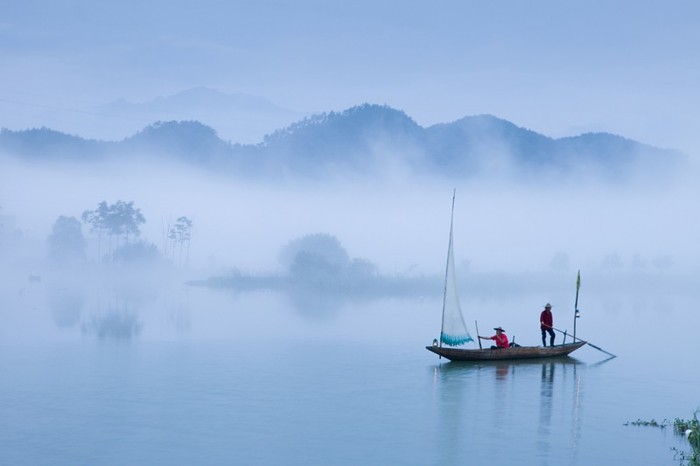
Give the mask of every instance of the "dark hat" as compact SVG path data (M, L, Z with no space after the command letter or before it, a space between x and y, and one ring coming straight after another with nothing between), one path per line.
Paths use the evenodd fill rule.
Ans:
M494 329L494 330L499 331L505 332L505 330L501 327L500 326L495 328Z
M544 307L546 308L550 308L553 306L549 303L546 303Z

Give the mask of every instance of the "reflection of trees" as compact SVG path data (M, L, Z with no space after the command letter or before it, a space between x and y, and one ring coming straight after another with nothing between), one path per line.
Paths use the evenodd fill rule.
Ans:
M140 333L142 326L136 314L129 312L123 312L115 309L111 309L105 314L92 316L91 320L83 326L83 332L95 334L101 339L130 339L136 336Z
M191 325L190 302L190 298L189 289L185 288L184 290L179 290L174 293L168 293L167 315L169 320L179 332L184 332L190 329Z
M49 290L48 298L48 302L51 312L54 321L58 327L71 327L79 324L81 313L85 299L83 291L77 288L62 287Z
M137 276L132 281L114 283L109 288L106 302L101 301L102 297L98 294L98 301L95 307L95 311L88 320L83 323L82 329L84 333L96 335L99 339L129 339L138 336L143 326L139 317L138 310L146 298L149 286L144 284L145 291L139 284L140 280Z
M234 270L226 276L212 277L206 280L189 282L190 285L202 286L239 292L246 291L270 290L284 292L290 297L295 308L304 311L336 310L348 302L359 303L366 302L386 297L410 297L436 295L440 290L441 276L430 277L414 276L409 277L395 276L384 276L374 273L368 273L370 269L363 260L351 261L349 267L338 268L317 259L301 260L288 274L250 275Z
M133 338L139 335L143 326L141 319L143 309L147 309L155 303L169 277L167 270L161 266L162 262L155 263L138 260L130 262L126 259L121 259L110 264L102 264L96 267L79 282L85 286L84 291L90 295L90 304L85 306L87 313L83 318L82 332L102 338L121 339ZM130 243L129 247L136 247L140 242ZM138 252L137 257L142 257L142 253Z

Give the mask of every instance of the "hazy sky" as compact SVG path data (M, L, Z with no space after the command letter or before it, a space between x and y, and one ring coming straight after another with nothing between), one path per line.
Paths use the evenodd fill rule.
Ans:
M662 147L677 148L700 158L700 0L653 2L641 0L434 0L429 2L365 0L203 0L191 1L139 0L0 0L0 126L16 130L45 125L63 131L71 120L77 134L90 137L88 124L94 108L121 98L139 103L202 86L228 93L261 96L284 108L306 113L343 110L362 103L385 104L406 112L422 126L453 121L468 115L491 114L554 138L601 130ZM162 248L164 233L175 218L184 215L194 220L191 262L200 278L234 268L253 273L275 270L280 247L305 234L325 233L337 236L351 257L371 260L386 274L439 274L444 268L453 180L418 178L420 183L398 170L385 180L301 185L251 184L158 163L115 168L36 166L0 158L0 213L25 234L20 248L4 251L16 261L0 261L0 294L18 293L4 282L25 284L25 277L42 272L48 236L58 215L77 217L100 202L133 201L146 217L142 238ZM508 180L458 183L455 217L457 263L469 273L551 271L553 258L565 256L572 286L575 270L583 269L588 296L603 302L604 293L591 286L590 273L607 273L618 257L621 272L660 271L665 258L672 259L673 271L695 277L700 263L697 171L687 170L678 183L629 187L590 183L553 183L546 176L538 186L511 186ZM482 291L500 303L487 303L494 315L513 315L518 308L502 297L500 283ZM641 298L643 283L637 291L623 298L641 309L673 309L662 294L656 299ZM16 332L12 322L24 322L25 313L7 308L4 315L13 312L6 332L22 336L35 330L33 321L24 325L28 332ZM571 300L562 293L533 297L528 306ZM88 257L96 261L99 242L85 225L82 232L91 240ZM209 319L217 330L232 327L219 324L237 313ZM618 312L619 299L597 305ZM24 298L25 309L35 309L34 302ZM464 309L477 306L470 295Z
M0 0L0 126L18 129L12 115L31 115L37 126L47 112L65 112L66 116L120 98L138 102L204 85L224 92L259 95L289 109L315 112L340 110L365 102L386 104L404 111L422 125L452 121L467 115L489 113L556 138L588 131L606 131L664 147L674 147L690 152L700 148L700 53L700 2L694 0L665 2L632 0L430 1L306 0L188 1Z

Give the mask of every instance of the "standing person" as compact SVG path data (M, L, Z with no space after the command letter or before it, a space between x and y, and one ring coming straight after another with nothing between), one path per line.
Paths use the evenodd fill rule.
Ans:
M492 340L496 342L495 346L491 345L491 349L508 348L509 346L509 342L504 330L500 326L495 328L496 334L490 337L477 336L479 339Z
M554 346L555 334L553 327L553 316L551 312L552 305L549 303L547 303L544 308L540 316L541 331L543 346L546 347L546 333L549 333L550 337L550 346Z

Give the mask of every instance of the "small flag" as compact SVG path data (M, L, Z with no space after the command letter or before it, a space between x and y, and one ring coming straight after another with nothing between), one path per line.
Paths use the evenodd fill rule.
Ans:
M580 287L580 271L579 269L577 276L577 281L576 286L577 284L577 291Z

